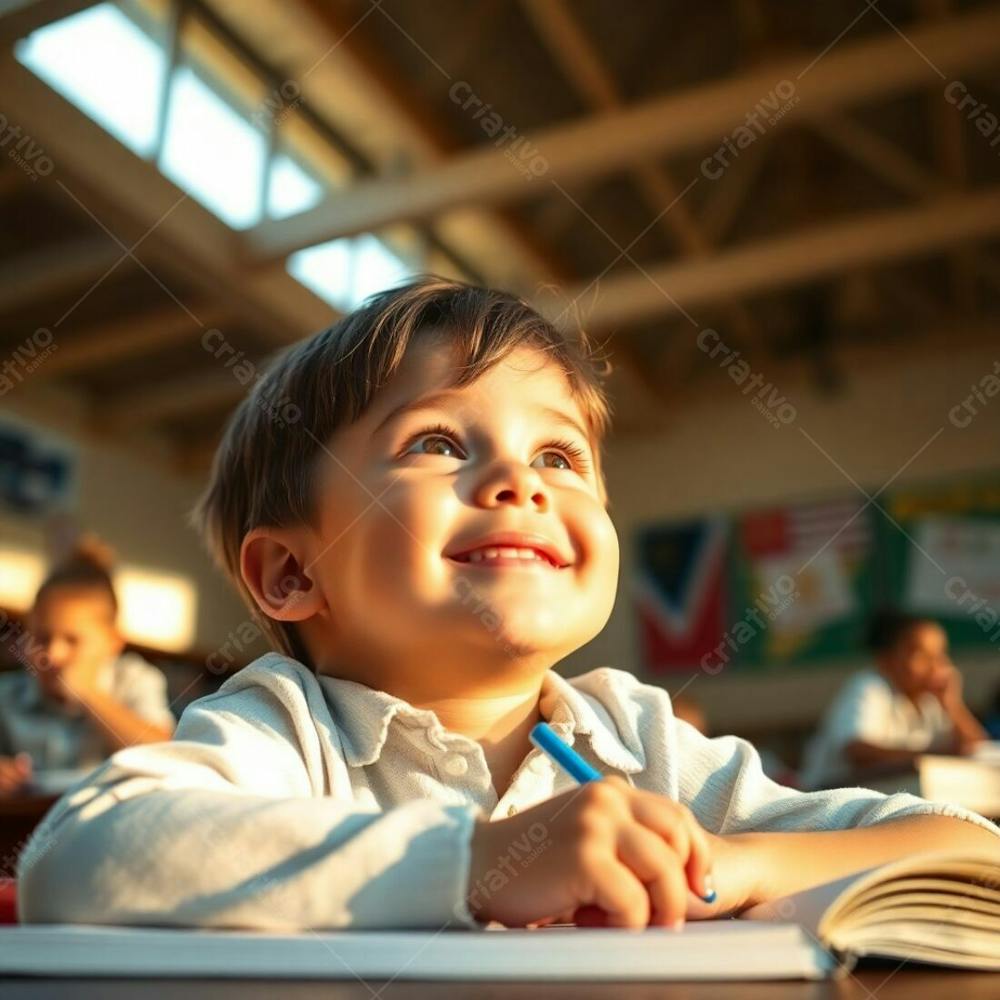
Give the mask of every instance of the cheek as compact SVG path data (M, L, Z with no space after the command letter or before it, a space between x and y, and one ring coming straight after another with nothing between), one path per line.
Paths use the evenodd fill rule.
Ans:
M354 579L365 580L387 590L411 589L432 574L444 573L442 553L455 533L454 496L452 490L410 489L400 482L381 495L378 504L371 507L351 528L341 529L343 546L340 563Z
M605 509L595 501L577 506L567 512L566 524L574 544L578 549L576 554L581 563L581 579L594 599L595 606L611 608L616 594L620 557L619 541L613 522Z
M577 538L582 549L580 555L584 561L600 567L601 571L605 572L611 569L617 574L620 554L618 537L614 525L605 509L595 502L589 502L569 511L567 515L567 523L572 535Z

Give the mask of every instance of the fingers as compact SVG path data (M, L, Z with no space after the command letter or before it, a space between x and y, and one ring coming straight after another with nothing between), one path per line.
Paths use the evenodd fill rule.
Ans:
M638 822L656 833L671 846L681 860L691 890L703 899L709 898L713 890L709 876L712 862L711 849L708 836L686 807L661 795L643 792L635 796L632 803L633 814Z
M593 898L590 902L604 912L606 926L640 929L648 925L650 914L650 897L644 885L628 866L614 859L603 858L588 867L593 877Z
M682 858L670 848L663 838L644 826L635 825L623 831L619 840L619 857L646 887L652 911L648 923L678 928L682 927L687 906L688 885L684 875Z

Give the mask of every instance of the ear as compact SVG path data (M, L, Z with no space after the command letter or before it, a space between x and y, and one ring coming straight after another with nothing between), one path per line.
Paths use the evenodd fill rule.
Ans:
M285 528L260 527L252 530L244 538L241 546L240 563L242 578L262 613L277 621L303 621L312 617L325 607L321 590L309 573L305 530L299 527Z

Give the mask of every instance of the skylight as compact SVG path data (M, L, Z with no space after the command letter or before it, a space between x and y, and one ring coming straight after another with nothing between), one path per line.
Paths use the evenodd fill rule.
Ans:
M309 210L323 199L326 189L316 173L304 167L288 143L288 131L278 133L276 147L269 159L269 136L256 122L252 108L243 108L183 44L179 63L171 74L163 129L158 121L167 66L163 40L150 33L115 3L106 2L42 27L18 44L16 55L22 63L138 155L155 160L161 172L234 229L247 230L268 218L279 219ZM352 309L373 293L399 283L414 272L407 262L377 237L369 234L326 242L295 253L286 261L289 274L340 310ZM264 172L270 170L265 194ZM156 146L162 132L162 149Z
M166 58L163 46L114 3L103 3L40 28L17 45L18 60L137 154L148 158L155 155ZM161 171L234 229L246 229L260 222L263 175L267 162L267 140L264 132L190 65L181 65L174 70L159 166ZM289 154L283 152L273 157L267 197L268 216L277 219L307 210L321 200L324 186Z
M133 151L144 156L152 151L156 141L158 110L165 69L165 57L162 47L112 3L103 3L36 30L16 47L16 58L54 89L82 110Z
M296 252L288 258L287 267L290 274L315 293L342 311L351 310L361 304L369 295L397 284L413 274L413 269L376 237L366 234L361 236L338 239Z
M266 156L265 135L210 88L189 67L179 67L173 79L169 115L160 166L165 174L196 197L234 229L243 229L254 225L260 219L260 199Z
M323 193L323 187L288 155L278 155L273 160L269 186L268 205L268 214L273 218L281 218L308 210L321 200Z

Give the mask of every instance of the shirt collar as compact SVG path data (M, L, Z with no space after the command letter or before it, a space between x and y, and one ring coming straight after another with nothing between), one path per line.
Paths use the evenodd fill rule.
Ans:
M345 758L351 766L367 766L379 759L386 740L390 723L398 715L405 724L423 728L431 734L444 733L443 727L433 710L416 708L401 698L350 680L315 674L324 691L334 719L341 734ZM543 677L539 703L540 712L559 736L572 746L577 736L586 736L594 753L607 767L631 774L645 769L645 760L641 742L636 734L630 732L621 737L614 723L599 702L586 696L551 668Z

